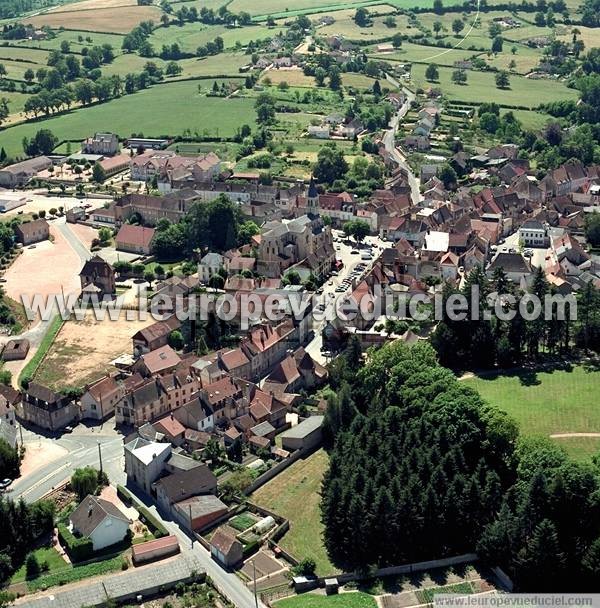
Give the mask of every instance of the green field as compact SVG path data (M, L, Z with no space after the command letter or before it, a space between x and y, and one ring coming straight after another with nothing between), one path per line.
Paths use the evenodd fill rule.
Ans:
M494 101L504 106L518 106L535 109L540 103L563 100L577 100L579 91L567 88L564 83L545 79L539 80L529 79L516 75L510 75L510 88L505 90L498 89L495 84L495 74L491 72L468 71L468 83L464 85L458 85L451 82L452 68L439 67L439 82L431 83L425 79L426 64L419 64L412 67L411 79L415 86L421 87L426 89L430 87L440 87L448 99L469 102L477 102Z
M225 48L234 48L237 43L245 45L250 42L273 37L279 33L279 29L258 25L254 25L237 28L230 28L223 25L206 25L199 23L188 23L182 26L158 27L148 39L156 50L160 50L163 44L169 44L178 43L184 52L195 53L198 46L203 45L219 36L223 39Z
M62 115L43 120L15 126L0 132L0 138L7 152L14 155L22 152L21 144L23 137L32 137L40 128L48 128L61 140L80 140L91 133L104 130L119 133L121 137L128 137L132 132L143 133L146 137L182 134L185 129L204 135L232 137L241 124L255 125L254 101L248 98L235 98L227 99L200 96L197 91L199 82L206 88L211 84L205 81L183 81L160 85L101 104L82 109L77 109Z
M319 28L318 32L320 36L326 36L341 35L351 40L364 41L386 38L390 38L397 32L404 33L408 27L408 18L404 15L400 15L395 17L397 24L396 28L391 28L383 23L385 17L372 17L372 24L368 27L360 27L354 22L355 9L340 11L329 13L336 20L333 24ZM375 7L368 9L375 13ZM387 5L387 13L391 10Z
M332 596L319 595L309 593L281 600L275 603L276 608L376 608L378 604L374 598L366 593L358 592L350 592Z
M322 449L306 459L298 461L254 493L251 497L252 501L273 511L290 521L290 529L278 543L299 560L310 557L316 561L318 575L334 574L335 568L329 560L321 539L323 528L320 519L319 492L322 478L328 465L328 456Z
M550 372L523 372L519 374L484 377L463 381L477 390L487 402L509 413L516 420L523 434L540 434L546 436L557 434L584 433L600 433L600 408L598 408L598 395L600 391L600 371L588 371L584 366L575 366L569 370L557 370ZM576 437L558 440L574 457L582 459L596 452L600 442L595 438L580 438Z
M124 35L112 33L106 33L72 30L56 30L54 38L45 40L33 40L11 41L11 45L18 47L32 47L51 50L60 48L62 42L66 41L70 43L72 52L76 53L80 53L82 48L96 45L111 44L116 52L121 52L121 47ZM79 41L79 37L82 37L83 41Z

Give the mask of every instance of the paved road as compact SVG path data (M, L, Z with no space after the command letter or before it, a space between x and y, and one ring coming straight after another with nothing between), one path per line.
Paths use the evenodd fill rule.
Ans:
M53 223L62 234L71 247L79 256L83 264L92 256L89 250L79 238L71 229L65 218L64 217L53 221Z
M422 198L420 191L420 181L414 174L406 158L397 148L395 144L395 136L401 120L405 117L409 110L412 102L415 100L415 94L411 91L403 86L391 76L387 75L387 80L396 87L401 88L406 96L406 101L390 121L389 128L384 134L383 139L384 146L401 168L407 173L408 181L411 191L411 196L413 205L418 205Z
M76 468L91 465L99 469L98 441L101 447L103 466L113 484L120 484L125 482L123 446L122 437L110 432L99 430L92 432L88 430L83 434L64 435L58 438L46 437L24 430L23 433L25 445L35 445L44 442L54 442L67 450L65 455L43 465L22 479L15 480L10 489L9 496L14 499L21 498L28 502L34 502L69 478Z
M337 277L332 277L323 286L323 292L318 301L330 305L324 317L313 318L312 328L314 332L314 337L305 347L306 352L316 361L323 365L327 364L331 360L320 351L323 345L322 336L322 331L328 319L327 314L334 314L328 310L338 298L339 300L350 291L340 292L335 291L350 274L359 263L365 264L365 269L360 277L367 273L375 260L379 257L378 253L385 245L378 236L368 236L364 239L364 243L373 246L373 259L368 261L362 260L360 255L356 253L352 254L352 251L356 251L356 246L352 240L350 244L344 242L345 238L342 230L333 230L334 236L338 240L334 243L336 247L336 257L342 260L343 265Z

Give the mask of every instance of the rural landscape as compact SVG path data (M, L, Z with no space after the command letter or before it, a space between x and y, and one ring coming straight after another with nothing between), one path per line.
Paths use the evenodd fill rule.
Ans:
M491 607L515 594L550 594L559 605L569 593L586 602L600 587L600 1L584 0L280 0L0 0L0 529L0 608L151 606L157 608L428 608L451 593Z

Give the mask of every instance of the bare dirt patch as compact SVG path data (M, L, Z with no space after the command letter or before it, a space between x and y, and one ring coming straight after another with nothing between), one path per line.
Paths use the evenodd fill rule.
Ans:
M70 320L65 323L36 374L36 381L58 390L66 386L77 386L82 387L109 372L116 370L109 362L122 354L131 352L131 337L139 330L151 324L154 319L127 321L123 312L121 320L111 321L108 317L101 321L97 320L90 312L83 321Z
M37 243L34 249L25 248L22 253L5 273L4 277L6 281L5 288L7 295L17 302L21 302L21 295L25 294L32 298L35 293L44 296L60 294L63 289L66 294L73 293L78 293L80 289L80 281L78 275L82 265L80 258L55 226L51 224L50 230L55 242L46 241Z
M55 12L39 15L25 20L36 27L47 26L54 28L64 27L66 29L102 32L127 33L142 21L151 20L158 23L162 12L158 7L148 6L124 6L109 8L99 8L88 10L74 10L66 12Z

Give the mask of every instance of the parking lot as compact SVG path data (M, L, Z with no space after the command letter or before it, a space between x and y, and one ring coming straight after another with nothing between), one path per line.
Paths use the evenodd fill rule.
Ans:
M530 255L525 255L534 267L545 267L548 249L544 248L524 248L523 250L524 254L532 254ZM518 232L506 238L503 243L499 243L498 248L498 252L509 252L514 253L519 251L519 237Z

